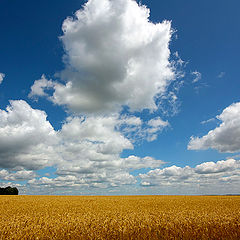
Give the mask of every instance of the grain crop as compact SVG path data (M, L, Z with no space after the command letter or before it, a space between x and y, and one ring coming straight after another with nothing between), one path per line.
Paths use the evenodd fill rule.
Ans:
M196 239L240 239L240 196L110 196L106 197L100 196L0 196L0 239L105 239Z

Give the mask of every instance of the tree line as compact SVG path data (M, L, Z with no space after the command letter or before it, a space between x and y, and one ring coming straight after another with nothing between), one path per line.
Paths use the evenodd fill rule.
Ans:
M11 187L9 186L5 188L0 188L0 195L18 195L18 189L15 187Z

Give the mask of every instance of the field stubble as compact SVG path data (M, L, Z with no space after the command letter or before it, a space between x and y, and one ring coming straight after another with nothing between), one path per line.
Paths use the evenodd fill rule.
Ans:
M240 196L115 196L106 197L96 196L0 196L0 239L135 239L233 239L240 239Z

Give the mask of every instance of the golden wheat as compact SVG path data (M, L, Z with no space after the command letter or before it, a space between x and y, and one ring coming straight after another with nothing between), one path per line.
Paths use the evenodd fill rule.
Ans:
M54 196L0 196L0 239L225 239L229 240L234 239L240 239L240 197L234 196L122 196L116 197Z

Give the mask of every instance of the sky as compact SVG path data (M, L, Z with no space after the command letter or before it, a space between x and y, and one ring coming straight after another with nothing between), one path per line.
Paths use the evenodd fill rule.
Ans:
M22 194L71 195L111 195L174 194L188 195L211 194L239 194L240 174L240 109L239 58L240 18L238 11L240 5L239 1L207 0L200 1L178 0L162 1L106 0L18 1L1 0L0 27L1 31L0 50L0 187L16 186Z

